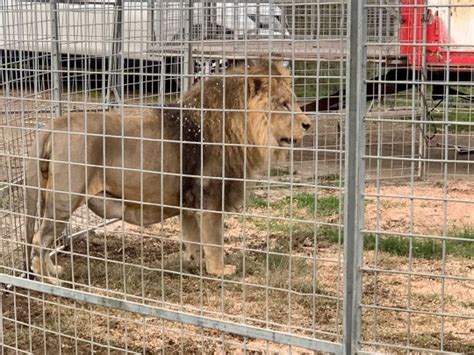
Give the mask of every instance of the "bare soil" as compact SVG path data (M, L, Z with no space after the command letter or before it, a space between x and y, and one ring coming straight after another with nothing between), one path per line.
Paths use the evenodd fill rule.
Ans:
M338 212L316 217L304 209L284 206L252 207L243 215L230 215L225 218L227 262L237 265L237 273L223 280L207 277L200 263L184 263L180 257L179 223L176 218L146 229L117 222L75 240L69 249L58 254L58 263L65 267L64 285L146 304L245 323L332 341L340 341L342 329L343 253L342 240L329 242L319 237L319 227L328 226L342 235L342 215ZM474 259L446 254L443 258L423 259L366 249L364 256L362 338L366 349L404 354L403 346L474 354ZM15 348L37 354L64 353L233 353L308 353L303 350L184 325L116 310L106 309L13 288L2 295L0 307L3 312L0 339L5 354L15 353ZM448 184L439 181L368 184L366 189L365 234L398 234L450 237L459 230L474 228L474 184L471 173L474 154L460 155L442 145L446 137L440 133L430 141L426 156L437 161L425 164L425 176L429 178L449 174ZM390 158L410 157L413 149L412 126L408 124L373 124L367 128L367 177L409 178L422 173L414 163ZM291 178L292 182L316 181L316 177L329 176L338 181L343 171L343 136L337 126L342 122L341 118L319 118L314 133L306 138L307 150L295 155L297 175ZM19 107L20 99L1 103L9 110L31 110L26 119L20 114L1 117L0 150L5 155L0 160L0 184L21 176L25 129L35 127L38 117L46 117L50 105L45 96L40 106ZM21 235L20 221L7 214L0 216L3 265L14 267L14 260L4 259L20 244L9 243L10 234ZM256 196L276 204L291 193L285 188L270 192L254 191ZM469 133L459 135L449 134L447 143L473 147L473 135ZM318 189L318 196L342 195L338 183ZM315 190L295 189L293 194ZM457 160L444 165L443 158ZM21 261L21 253L14 258ZM13 207L5 205L10 212Z
M58 262L66 268L65 285L98 293L156 306L240 322L332 341L341 341L342 322L343 252L341 243L330 243L318 237L317 227L311 226L308 233L296 220L311 219L308 210L292 206L294 222L288 222L288 204L279 203L290 193L282 189L269 197L260 191L253 192L259 198L270 198L271 208L255 207L247 209L245 215L230 215L225 217L227 262L237 265L237 273L222 280L208 277L199 263L186 263L180 258L179 222L176 218L145 229L119 222L99 229L74 241L70 249L59 254ZM474 263L473 259L450 255L435 259L413 258L368 249L364 254L362 337L367 349L403 354L402 346L440 350L442 345L445 351L474 353ZM146 353L244 353L244 349L254 353L277 353L291 351L288 347L179 324L116 310L110 310L32 293L28 301L21 289L3 296L3 324L5 345L39 353L57 352L60 347L65 354L72 351L105 353L108 346L114 347L113 353L133 352ZM413 186L388 184L366 186L366 232L411 233L440 237L457 228L474 226L474 183L467 181L450 181L448 185L434 182L416 182ZM316 217L319 224L339 227L342 216L338 213ZM284 221L294 226L289 229L281 228ZM283 219L274 223L269 216ZM305 353L302 349L294 349L290 352ZM339 197L340 191L335 189L332 193Z
M369 185L366 190L366 208L365 213L366 229L376 231L383 231L393 233L409 233L427 235L443 235L443 230L450 231L464 227L474 227L474 181L458 180L445 183L441 181L435 182L417 182L412 185L408 184L383 184L379 186Z

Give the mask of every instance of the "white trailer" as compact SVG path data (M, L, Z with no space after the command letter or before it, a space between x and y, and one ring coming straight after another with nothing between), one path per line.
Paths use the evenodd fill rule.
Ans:
M113 51L112 44L120 39L123 56L130 59L153 59L153 53L148 49L167 44L180 44L184 42L218 39L267 38L282 38L290 34L285 27L281 7L267 3L224 2L191 2L192 6L186 6L187 2L173 1L112 1L108 0L92 1L87 0L60 2L56 3L56 17L49 1L3 0L1 5L2 13L0 17L0 49L41 52L51 52L55 43L54 32L56 27L60 52L64 54L89 55L101 57L110 55ZM120 38L116 39L118 25ZM118 21L120 15L123 21Z
M0 56L9 57L2 62L12 69L13 77L20 72L15 67L21 60L33 62L34 58L41 58L40 62L28 63L24 67L37 68L33 72L38 73L38 68L51 66L51 81L61 81L57 73L66 62L92 60L94 67L87 68L94 73L95 87L103 86L103 72L109 77L107 87L120 87L124 81L133 86L143 80L132 75L140 70L149 75L147 85L161 75L159 87L169 91L184 89L192 80L192 74L209 73L228 62L222 57L200 55L206 46L212 45L212 40L234 40L240 46L249 39L281 39L289 36L281 7L271 3L250 3L225 0L206 2L167 0L130 1L122 0L71 0L50 2L45 0L3 0L1 5L0 28ZM116 73L123 73L122 66L126 68L127 76L120 78ZM174 79L180 74L188 79L183 82ZM145 65L136 62L141 60L148 61ZM94 82L88 77L83 80ZM163 82L163 73L166 77Z

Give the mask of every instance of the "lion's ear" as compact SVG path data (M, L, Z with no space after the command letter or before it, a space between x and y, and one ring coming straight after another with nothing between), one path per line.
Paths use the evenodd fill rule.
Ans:
M282 73L282 68L284 68L283 63L283 61L281 60L274 60L273 63L273 68L275 68L277 73L281 75Z
M254 78L250 78L248 83L249 87L249 97L253 97L260 94L261 93L267 91L268 87L268 80L264 78L260 77L252 77Z

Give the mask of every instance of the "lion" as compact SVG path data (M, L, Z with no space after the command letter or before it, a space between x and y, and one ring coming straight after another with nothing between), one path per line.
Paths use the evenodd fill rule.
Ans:
M50 121L38 134L27 159L25 180L26 188L26 207L27 271L47 282L58 283L62 268L52 262L48 249L62 233L73 212L84 204L98 216L108 219L119 219L136 225L145 226L161 222L171 217L181 215L184 260L200 260L202 247L206 273L210 275L226 275L235 273L235 266L224 264L222 213L238 209L243 202L246 179L255 177L267 167L270 159L282 159L293 145L301 141L311 122L296 103L289 71L279 63L260 62L247 67L241 66L228 70L225 76L213 76L192 86L179 103L162 108L151 108L136 116L116 112L94 113L71 113ZM34 225L39 214L40 220L37 232Z

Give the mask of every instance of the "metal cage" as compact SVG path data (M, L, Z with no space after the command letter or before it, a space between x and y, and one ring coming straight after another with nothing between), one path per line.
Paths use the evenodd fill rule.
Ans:
M305 0L251 1L3 0L0 17L0 344L6 353L473 353L474 183L471 175L473 159L472 74L474 66L473 30L469 20L474 2L452 0ZM75 132L71 127L62 132L91 139L117 140L122 163L114 167L121 175L119 196L101 195L104 205L108 199L121 206L121 215L99 216L88 208L92 186L78 192L69 184L65 199L80 195L84 203L78 208L68 203L68 219L29 214L28 155L40 147L36 141L55 121L71 124L82 117L99 117L104 125L115 117L119 134ZM205 163L218 158L201 153L195 163L202 168L194 178L198 181L195 206L185 203L184 182L190 173L146 170L144 160L125 163L125 142L138 141L142 158L144 147L152 141L162 147L170 138L148 136L145 126L149 112L161 112L162 128L166 110L172 110L182 130L176 143L181 147L176 157L157 151L157 160L180 162L195 151L187 148L184 129L196 128L195 149L204 152L207 145L226 152L236 148L249 153L254 148L271 150L251 142L253 132L247 129L257 117L265 117L269 142L280 133L272 126L281 117L291 118L285 143L277 147L286 153L282 160L269 153L257 176L226 176L226 167L237 163L226 156L218 164L221 177L206 174ZM64 267L64 275L51 275L53 284L32 273L26 236L27 217L35 217L37 227L47 220L68 226L45 248L55 263ZM219 246L226 264L236 267L229 275L213 275L206 268L206 250L212 250L203 237L203 218L212 213L225 234ZM78 165L90 170L108 168L70 159L59 164L53 149L82 152L85 146L70 138L62 148L52 148L51 156L33 157L39 165L57 163L56 182L76 181L69 171ZM206 141L203 131L212 111L222 125L207 130L222 129L240 116L244 134L239 141ZM270 104L255 109L252 95L263 92L271 103L279 99L278 75L271 69L277 61L289 74L291 97L282 108ZM164 211L163 195L171 190L180 196L174 217L146 226L144 212L148 205ZM156 173L162 202L150 202L143 176ZM223 208L234 192L224 187L235 180L244 186L239 209ZM187 233L199 233L199 260L185 260ZM131 179L125 176L140 176L141 193L138 202L126 196ZM312 123L301 142L294 142L298 117L307 117ZM137 224L124 222L126 205L134 204L139 216ZM254 67L271 68L255 76L269 85L250 87ZM180 186L175 192L163 182L167 175L180 180ZM54 184L34 188L41 193L59 194ZM239 79L244 90L230 93L227 85ZM220 206L214 209L202 202L219 195ZM192 228L183 223L189 213L198 217ZM223 181L211 192L204 187L206 181ZM138 121L139 135L128 136L128 129ZM221 102L216 108L207 107L214 94ZM236 109L230 105L232 97L245 105ZM190 93L201 92L189 105ZM243 165L252 163L244 152ZM195 116L194 127L185 122Z

